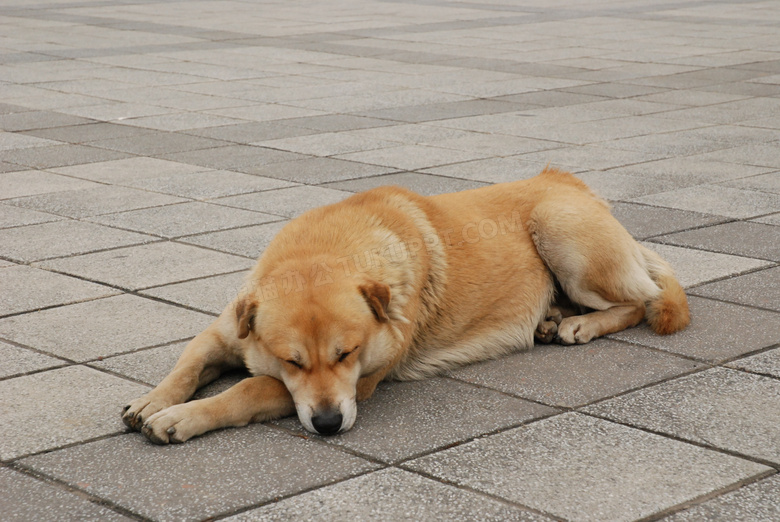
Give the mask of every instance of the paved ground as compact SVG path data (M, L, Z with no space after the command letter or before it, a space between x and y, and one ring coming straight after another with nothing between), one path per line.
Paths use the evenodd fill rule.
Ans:
M704 1L496 2L337 0L323 2L7 0L0 9L0 453L0 500L3 520L177 520L206 518L320 520L626 520L669 516L674 520L780 520L780 200L780 5L773 1ZM572 170L614 203L614 212L633 234L673 262L690 295L694 321L686 332L662 339L641 327L580 347L548 346L423 382L387 384L361 410L353 431L327 440L303 434L296 419L214 433L179 446L155 447L120 423L120 407L158 382L191 338L229 301L254 259L284 222L302 211L381 184L402 184L428 195L528 177L548 163ZM218 382L208 394L242 378L239 374Z

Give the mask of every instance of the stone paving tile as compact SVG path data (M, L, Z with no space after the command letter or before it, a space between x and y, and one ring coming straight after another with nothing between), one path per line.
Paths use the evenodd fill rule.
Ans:
M284 434L260 424L238 429L216 432L181 445L155 446L136 433L94 442L24 459L20 464L64 481L87 492L109 500L140 515L157 520L199 520L309 489L370 471L377 466L329 447ZM117 422L121 422L117 412L113 412ZM90 462L91 466L83 467L82 462Z
M83 218L97 215L169 204L186 201L181 198L123 187L102 185L94 188L89 188L44 194L8 200L7 203L25 208L44 211L59 215L76 218Z
M780 261L780 227L748 222L739 221L661 236L653 240L668 244L731 254L773 261Z
M780 314L697 297L688 297L692 320L691 324L684 330L668 336L657 336L645 325L609 335L610 337L683 355L711 362L717 362L768 347L780 342Z
M94 122L90 119L49 111L25 111L0 115L0 129L7 131L22 131L34 129L40 129L88 123Z
M743 305L759 307L780 312L780 267L774 267L741 276L706 284L689 290L690 294L738 303Z
M244 285L249 272L243 271L224 275L221 275L158 287L142 291L143 294L178 303L203 311L218 314L234 299Z
M778 378L780 378L780 348L775 348L761 353L736 360L727 365L731 367Z
M24 134L52 140L75 144L83 144L92 141L120 138L126 138L149 132L149 129L138 128L129 125L106 122L99 122L76 125L25 131Z
M777 429L780 418L780 410L776 407L780 399L780 381L767 377L724 368L715 368L681 378L587 407L585 411L614 420L714 447L721 448L775 463L780 462L780 433ZM738 419L738 429L735 429L734 419Z
M302 159L303 155L284 151L279 151L266 148L246 145L232 145L215 148L165 154L158 156L162 159L204 167L217 170L231 170L245 173L248 169L256 168L261 165L267 165Z
M134 136L89 142L91 146L135 154L152 156L204 149L208 149L227 145L228 143L223 141L171 132L150 132Z
M512 182L517 180L528 179L539 174L547 164L522 160L525 155L497 158L489 158L427 169L419 172L423 174L430 174L490 183Z
M643 239L664 234L720 223L728 219L724 217L687 211L622 202L614 202L610 205L612 214L636 239Z
M170 238L263 223L278 220L277 216L218 205L200 202L183 203L110 214L90 218L90 221L114 227Z
M321 187L297 186L272 191L221 198L214 200L215 203L286 217L294 217L308 210L340 201L353 194L344 191Z
M124 184L133 187L177 196L202 200L293 186L295 184L272 178L227 171L204 171L195 173L189 173L128 181Z
M769 168L775 170L780 168L780 152L779 148L776 143L769 143L747 144L702 155L706 159L730 163L750 165Z
M3 364L0 368L0 378L6 378L11 376L44 369L52 367L64 365L64 361L27 349L18 347L8 343L0 341L0 356L3 360Z
M396 462L464 440L554 413L555 409L449 379L439 378L413 382L381 383L372 398L359 404L357 421L351 430L334 438L325 438L305 432L296 416L275 422L279 425L311 438L316 438L388 462ZM448 399L455 396L460 397L457 402Z
M758 191L769 192L776 194L780 194L780 172L774 172L770 173L737 179L725 182L723 184L731 187Z
M488 437L407 463L410 469L422 471L444 480L463 485L570 520L632 520L650 515L745 479L766 473L771 468L755 463L616 424L574 413L568 413Z
M322 157L314 157L305 159L256 167L248 167L242 170L249 174L307 184L315 184L374 176L393 172L397 170L392 168Z
M401 186L423 195L429 196L477 188L487 186L487 183L419 173L396 173L350 181L330 183L323 186L355 192L363 191L382 186Z
M81 145L69 145L63 145L29 148L10 151L0 152L0 160L7 162L25 166L31 168L44 169L119 159L130 157L126 153Z
M627 174L645 177L646 176L677 182L681 181L693 184L712 183L750 176L765 172L768 168L745 165L739 165L718 161L704 159L699 155L688 157L673 157L625 166L611 171L616 173Z
M330 132L326 133L256 142L253 145L310 155L324 157L361 151L367 151L397 146L395 142L369 139L343 132Z
M18 172L0 174L0 199L7 199L63 191L67 191L100 186L88 181L80 180L47 172L27 170Z
M60 220L62 217L46 213L12 206L8 205L0 204L0 229L27 225L43 223Z
M780 226L780 213L769 215L753 219L751 221L768 224L778 226Z
M128 295L122 295L0 319L0 337L21 344L55 355L80 362L192 337L201 331L212 321L213 317L146 299Z
M93 299L118 294L116 290L96 284L66 276L26 266L8 267L0 272L0 286L3 290L0 300L0 316L38 309L51 306Z
M428 520L457 521L461 520L538 521L552 520L542 515L511 506L466 490L459 489L399 469L387 468L255 509L224 519L233 522L283 520L389 520L414 522ZM371 498L370 502L361 503L355 502L355 498Z
M255 142L315 134L316 130L293 125L291 124L298 119L292 119L281 122L275 121L245 122L202 129L188 130L187 134L247 145Z
M22 134L0 131L0 150L5 150L22 149L31 147L59 145L56 141L48 140Z
M240 270L251 267L253 263L249 260L188 245L169 242L160 242L150 244L40 262L42 267L105 283L127 289L135 290Z
M0 381L0 408L4 413L4 421L0 427L0 458L5 460L109 434L123 431L123 424L118 413L117 405L147 391L146 387L82 366L73 366Z
M163 379L174 367L188 342L178 342L172 344L149 349L145 349L130 353L106 358L90 363L92 367L107 370L156 387Z
M0 488L4 493L3 518L8 521L19 522L34 520L70 520L93 521L97 522L102 520L115 521L127 521L131 519L96 504L80 496L8 468L0 468Z
M723 520L746 522L769 522L780 519L780 505L777 501L780 496L780 476L776 475L746 486L662 519L666 522L689 522Z
M258 258L271 241L289 220L284 220L272 223L198 235L181 238L180 241L250 258L254 260Z
M684 288L729 276L733 276L760 268L771 266L771 262L719 253L709 252L643 241L643 245L656 252L672 265L679 281Z
M633 198L661 193L687 185L689 183L680 181L674 182L656 178L639 176L611 171L579 172L576 176L581 179L599 196L609 200L621 200L628 201L632 200L642 202L642 200Z
M200 172L208 170L207 168L153 158L136 157L117 160L49 169L53 172L75 177L106 183L123 185L138 182L143 179L173 176Z
M702 364L670 355L666 355L638 346L607 339L597 339L583 346L536 345L530 351L464 368L450 373L455 378L546 404L571 408L699 368Z
M348 114L330 114L326 115L298 118L286 119L283 123L290 126L299 127L324 132L333 132L390 126L396 125L397 123L382 119L365 117Z
M2 256L21 262L28 262L56 257L80 254L100 250L155 241L151 236L118 230L94 224L70 220L32 225L0 230L0 242L3 246Z
M484 154L472 151L455 151L450 149L420 145L406 145L369 151L357 152L336 156L337 158L364 163L395 168L402 170L414 170L478 159L488 157Z

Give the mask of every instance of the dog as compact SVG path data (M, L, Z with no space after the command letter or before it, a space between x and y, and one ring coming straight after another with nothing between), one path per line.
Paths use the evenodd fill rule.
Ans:
M644 317L657 334L669 334L685 328L690 322L687 298L667 261L635 241L609 212L609 207L576 176L547 167L534 178L426 198L400 187L381 187L351 196L342 202L309 211L287 224L267 247L238 296L207 329L191 340L171 372L156 388L124 407L123 422L157 444L179 443L214 429L265 421L297 413L300 423L310 432L329 436L351 429L357 417L357 402L369 398L382 379L413 380L435 375L447 369L531 348L535 341L578 344L637 325ZM196 390L217 378L223 371L244 366L252 374L218 396L187 402Z

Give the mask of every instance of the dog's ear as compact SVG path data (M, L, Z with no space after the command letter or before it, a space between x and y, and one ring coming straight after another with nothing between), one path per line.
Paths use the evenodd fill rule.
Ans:
M238 338L243 339L247 337L254 326L254 322L257 304L251 297L246 296L240 299L236 304L235 312L238 325Z
M383 322L389 321L388 312L388 308L390 300L390 289L388 285L374 281L371 281L364 284L359 287L361 293L373 311L378 321Z

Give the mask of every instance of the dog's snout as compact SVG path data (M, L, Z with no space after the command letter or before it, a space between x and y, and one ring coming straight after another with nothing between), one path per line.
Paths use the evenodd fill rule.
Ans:
M313 416L311 420L313 426L319 434L326 435L331 435L335 434L340 430L343 420L342 414L337 410L333 410L329 411L326 411L320 414Z

